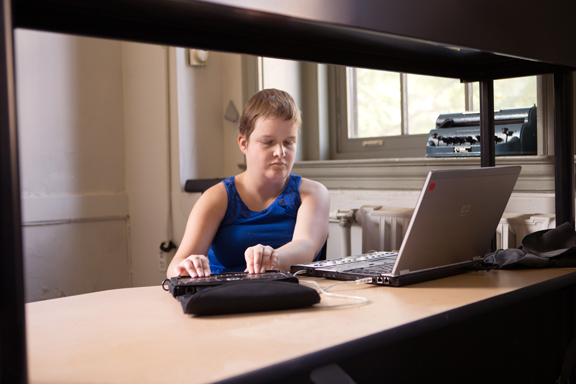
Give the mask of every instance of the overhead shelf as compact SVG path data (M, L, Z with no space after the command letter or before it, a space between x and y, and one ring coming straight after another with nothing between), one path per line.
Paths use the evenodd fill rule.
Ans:
M563 42L548 41L545 47L524 41L518 44L488 41L493 33L488 34L486 43L476 38L483 30L475 30L476 19L454 21L453 11L429 13L430 25L421 25L427 10L415 6L429 4L423 1L389 2L365 0L346 1L312 0L305 3L277 1L263 5L259 2L244 0L224 1L160 0L21 0L13 3L14 27L124 40L272 57L455 78L467 81L515 77L574 70L576 66L576 56L571 51L559 56L555 46ZM535 34L518 9L516 19L508 21L511 27L519 23L527 29L518 32L526 39ZM407 4L414 6L413 17L408 17L401 23L391 19L390 8L402 13ZM574 23L563 26L563 11L558 8L558 28L572 30ZM493 17L484 28L490 31L499 29ZM318 10L342 7L347 4L351 12ZM456 44L453 42L465 42L467 37L473 44ZM488 51L493 46L502 51ZM553 31L540 32L540 36ZM576 34L565 38L575 39Z

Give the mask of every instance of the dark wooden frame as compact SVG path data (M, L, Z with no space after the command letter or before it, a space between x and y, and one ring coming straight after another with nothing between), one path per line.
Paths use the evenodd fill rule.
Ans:
M555 89L555 119L556 213L557 225L567 221L574 225L574 144L572 102L572 72L576 67L576 31L571 18L576 12L576 2L554 2L544 5L540 1L528 0L520 7L501 1L485 0L481 6L446 0L431 3L424 0L379 1L375 0L342 0L337 9L332 9L336 3L330 0L311 0L308 5L290 6L291 1L279 1L275 3L282 12L234 7L208 1L175 0L1 0L0 95L0 327L0 381L15 383L27 381L22 246L13 52L13 28L25 28L81 35L232 52L456 78L466 81L481 81L482 166L494 166L493 131L493 79L553 73ZM238 0L238 4L251 7L250 0Z

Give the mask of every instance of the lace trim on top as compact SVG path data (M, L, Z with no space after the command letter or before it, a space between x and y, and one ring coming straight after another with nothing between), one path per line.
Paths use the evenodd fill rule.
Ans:
M261 211L256 212L249 209L242 200L235 186L235 176L223 180L228 196L228 204L226 212L220 226L232 225L237 220L255 217L266 214L273 206L278 205L283 207L289 211L291 211L296 215L297 211L301 204L299 189L301 180L301 176L290 174L288 183L283 191L269 207Z

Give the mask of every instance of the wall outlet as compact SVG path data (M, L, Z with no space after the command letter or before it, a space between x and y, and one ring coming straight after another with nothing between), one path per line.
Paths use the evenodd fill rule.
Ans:
M159 253L158 263L159 271L163 272L167 271L168 263L168 261L167 254L161 251Z

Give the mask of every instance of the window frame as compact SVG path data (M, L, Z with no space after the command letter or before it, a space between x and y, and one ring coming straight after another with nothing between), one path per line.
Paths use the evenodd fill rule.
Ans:
M419 134L409 135L405 134L393 136L383 136L367 138L348 138L348 81L347 74L348 68L343 66L331 66L328 71L330 91L330 107L331 133L330 158L334 160L355 159L402 158L423 158L426 154L426 142L429 134ZM544 124L548 119L540 117L545 116L547 107L546 99L552 97L545 94L550 90L543 91L546 83L546 76L537 76L538 120L538 133L539 141L537 155L544 155L548 152L540 142L546 143L548 134ZM402 133L407 132L406 111L401 101L402 127ZM466 109L471 105L471 95L464 94ZM470 93L471 87L467 84L466 91ZM407 90L403 89L400 97L404 99L402 92Z
M339 66L329 66L328 71L330 92L330 117L332 130L331 135L331 159L358 159L381 158L420 157L425 156L426 143L428 135L424 134L411 135L383 136L367 138L348 138L348 114L347 91L347 67Z

